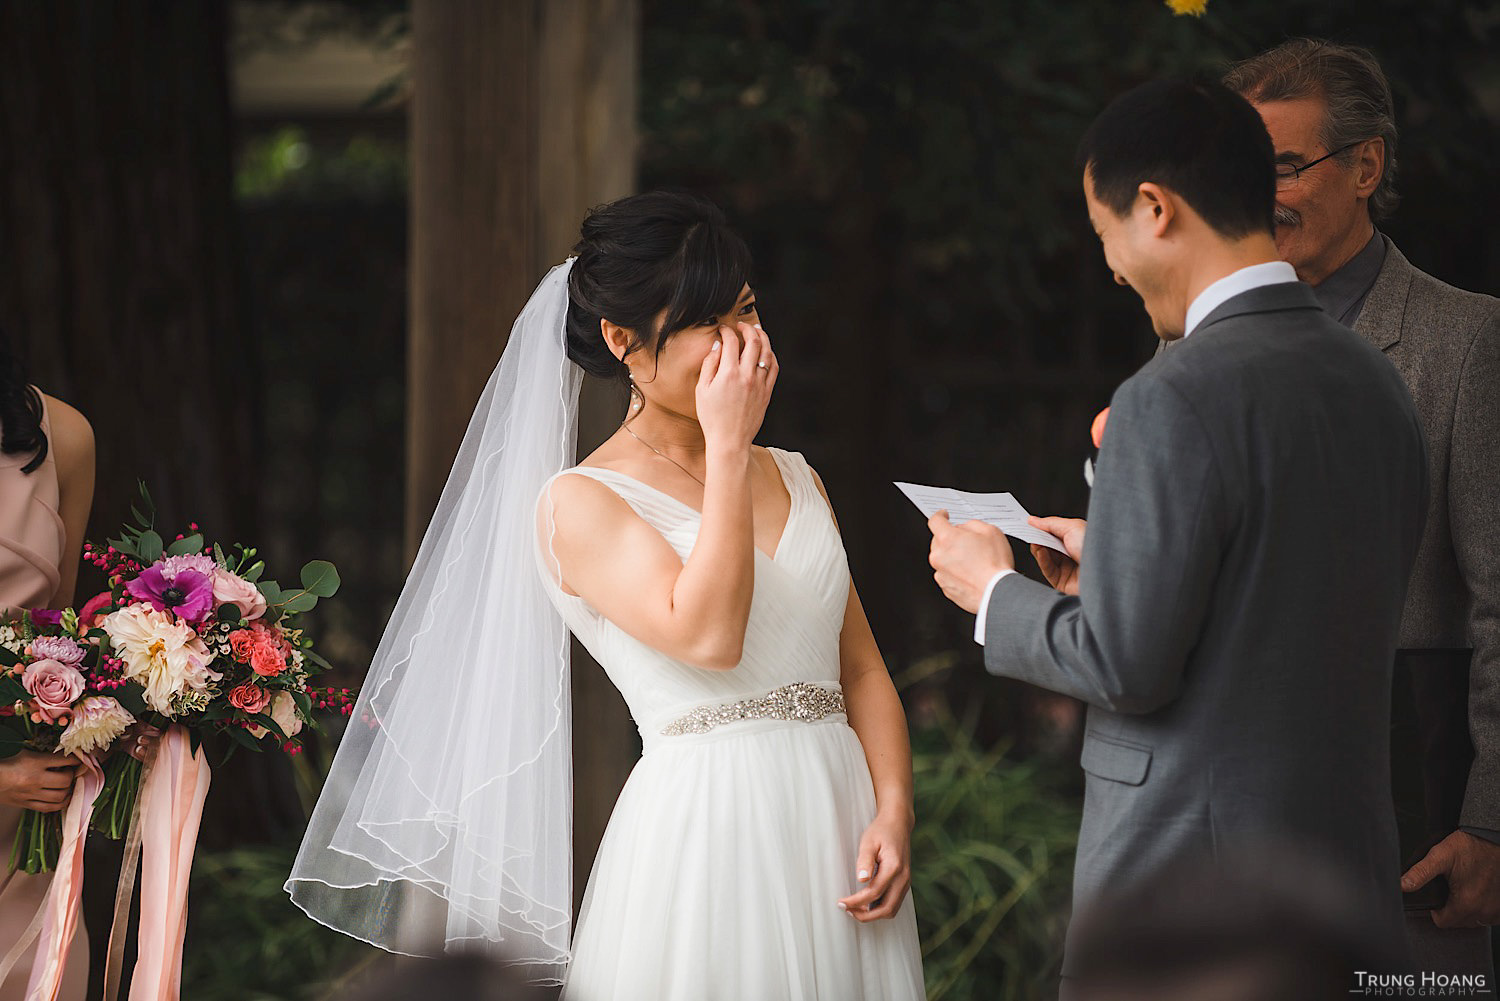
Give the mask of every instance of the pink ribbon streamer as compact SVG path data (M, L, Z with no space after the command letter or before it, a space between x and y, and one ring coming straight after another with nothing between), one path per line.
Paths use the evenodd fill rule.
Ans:
M63 840L57 868L43 906L41 931L27 992L27 1001L56 1001L66 967L66 959L79 925L83 876L84 845L95 801L103 787L104 773L90 755L80 755L83 767L62 820Z
M140 918L137 959L132 976L129 1001L178 1001L180 995L181 963L187 916L188 883L204 804L210 784L210 769L202 751L193 752L186 729L173 725L164 734L154 760L143 781L140 824L142 849Z
M163 736L155 756L143 773L138 805L141 842L141 912L137 958L132 977L130 1001L179 1001L183 942L186 929L188 883L203 808L210 782L210 770L202 751L193 752L186 730L172 725ZM64 839L54 879L43 906L40 937L26 1001L56 1001L81 911L82 869L85 838L95 802L103 786L103 772L90 756L81 756L85 766L63 819ZM122 872L121 883L135 878L133 860L128 873ZM125 932L123 926L112 929L111 944Z

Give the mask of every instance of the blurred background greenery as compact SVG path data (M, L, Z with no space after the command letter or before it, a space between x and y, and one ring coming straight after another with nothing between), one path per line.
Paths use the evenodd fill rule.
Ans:
M1221 68L1293 35L1367 44L1382 58L1397 95L1402 206L1385 228L1416 265L1458 286L1500 290L1495 164L1500 161L1500 3L1427 0L1210 0L1205 17L1178 17L1156 0L639 0L639 134L638 185L696 188L723 204L756 251L758 296L784 370L762 440L805 452L828 484L875 633L900 679L913 726L919 794L915 890L932 999L1028 999L1050 996L1064 919L1078 810L1078 705L985 675L966 620L930 586L924 523L890 485L895 478L1013 492L1037 514L1082 514L1088 498L1081 474L1092 417L1155 346L1134 294L1113 285L1083 211L1072 151L1086 124L1112 95L1148 77ZM223 186L233 197L208 224L227 262L214 275L223 292L203 366L231 367L241 382L233 400L206 401L232 417L223 501L165 488L163 506L257 540L274 564L326 557L340 566L345 590L315 611L320 649L357 683L402 582L408 327L410 12L405 0L207 0L133 24L117 9L76 7L76 22L98 34L198 47L224 88L124 145L117 172L186 131L222 128ZM307 921L279 891L319 775L316 757L298 772L276 763L217 784L195 877L183 996L194 1000L314 998L375 952ZM0 296L6 327L22 329L38 383L78 403L119 380L95 361L110 349L86 333L50 340L45 323L12 307L65 247L25 245ZM109 98L109 64L62 55L55 107L24 86L0 89L5 220L24 219L21 152L78 93ZM99 308L100 321L142 300L147 328L173 285L131 298L124 283ZM118 520L102 497L97 526Z

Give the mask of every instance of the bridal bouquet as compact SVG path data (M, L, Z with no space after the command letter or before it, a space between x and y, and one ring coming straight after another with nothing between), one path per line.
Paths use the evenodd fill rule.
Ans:
M348 714L353 704L350 690L311 686L312 678L329 668L299 624L299 615L337 592L340 580L333 564L316 560L302 567L298 586L286 587L264 578L265 566L252 547L208 545L195 523L168 544L154 528L154 508L143 484L140 505L131 509L136 521L105 546L85 545L84 559L105 572L110 588L77 610L30 611L0 621L0 758L24 749L77 755L102 773L102 784L93 800L91 827L116 840L125 837L134 818L145 765L115 746L140 734L178 731L193 758L204 736L221 731L236 745L259 751L270 743L293 755L301 749L300 734L318 711ZM10 859L10 868L35 873L56 868L63 843L64 816L25 812Z

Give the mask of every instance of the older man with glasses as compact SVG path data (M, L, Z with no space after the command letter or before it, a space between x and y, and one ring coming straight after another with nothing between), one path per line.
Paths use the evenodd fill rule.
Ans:
M1412 945L1421 969L1485 974L1488 988L1494 981L1489 926L1500 922L1500 299L1451 287L1415 268L1375 225L1395 208L1396 129L1390 88L1376 59L1363 49L1297 38L1231 68L1224 81L1259 110L1276 148L1278 250L1314 292L1328 313L1378 346L1402 374L1426 428L1431 478L1428 520L1404 609L1393 696L1393 790L1408 870L1402 878Z

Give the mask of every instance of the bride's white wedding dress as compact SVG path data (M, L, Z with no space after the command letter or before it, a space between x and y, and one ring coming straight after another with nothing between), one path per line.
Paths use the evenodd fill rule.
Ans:
M851 582L842 541L808 465L799 454L771 450L791 498L791 512L773 558L757 550L754 593L741 665L729 671L704 670L678 662L639 642L558 586L549 555L539 546L539 560L549 593L568 624L623 694L643 737L644 751L618 801L599 850L580 914L563 998L574 1001L911 1001L924 997L914 910L909 896L894 919L862 924L843 913L836 901L860 888L855 875L859 839L876 812L873 787L862 746L843 713L838 645ZM638 480L612 470L578 467L559 475L588 475L616 492L686 560L698 536L699 512Z

